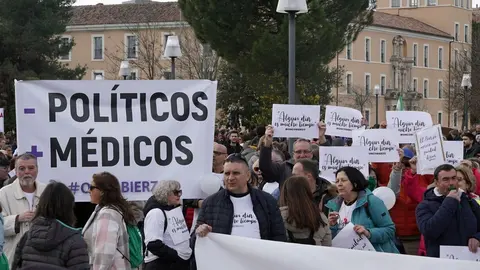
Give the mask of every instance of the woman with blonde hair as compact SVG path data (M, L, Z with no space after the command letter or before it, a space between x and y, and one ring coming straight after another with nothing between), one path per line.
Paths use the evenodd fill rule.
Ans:
M289 242L312 245L327 246L332 246L332 235L328 223L328 219L313 201L313 195L307 179L302 176L292 176L286 180L282 188L280 198L280 209L287 233L287 238Z
M476 189L476 179L472 171L469 167L462 165L456 167L457 177L459 188L463 190L468 196L470 198L474 200L478 203L480 204L480 197L474 193Z

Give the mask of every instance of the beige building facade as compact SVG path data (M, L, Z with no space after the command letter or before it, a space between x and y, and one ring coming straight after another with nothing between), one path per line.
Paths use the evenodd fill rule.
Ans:
M183 51L183 61L177 60L177 78L181 78L181 71L185 71L185 63L196 64L194 58L199 58L203 52L203 48L196 39L190 27L182 18L180 10L176 2L149 2L145 3L130 3L115 5L106 5L100 4L89 6L77 6L73 8L73 17L62 37L66 43L73 41L74 45L70 53L60 57L60 61L72 67L79 65L87 67L87 72L83 79L92 80L99 75L106 79L120 79L119 72L121 60L128 60L130 65L130 75L127 79L162 79L169 78L171 69L170 59L163 57L164 50L168 36L173 35L180 35L180 41Z
M463 112L448 108L449 96L449 86L458 88L458 69L463 59L469 55L471 43L472 0L377 0L373 24L362 31L354 42L350 44L331 63L331 68L342 67L344 72L340 83L332 88L333 104L352 107L362 110L370 125L374 125L376 121L376 105L375 86L378 85L378 122L385 121L385 110L395 110L399 96L403 98L405 110L426 111L430 113L435 124L457 128L461 128Z

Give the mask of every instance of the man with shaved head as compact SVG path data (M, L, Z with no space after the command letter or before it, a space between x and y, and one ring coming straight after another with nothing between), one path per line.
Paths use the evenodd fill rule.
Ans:
M225 160L227 156L227 150L226 146L215 142L214 144L213 153L213 167L212 172L215 173L223 173L223 165Z

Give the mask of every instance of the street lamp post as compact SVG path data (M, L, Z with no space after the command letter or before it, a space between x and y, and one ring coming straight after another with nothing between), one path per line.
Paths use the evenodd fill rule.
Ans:
M279 0L276 11L279 13L288 13L289 19L288 56L288 98L289 104L295 104L296 102L295 77L295 69L296 65L295 52L295 41L296 37L295 20L296 14L307 13L308 9L306 0ZM289 151L292 152L293 148L294 139L289 137Z
M178 36L168 36L166 45L164 53L164 57L167 57L171 59L171 79L175 80L175 59L181 57L182 55L181 48L179 42Z
M127 78L130 74L129 61L125 60L123 61L122 61L120 65L119 75L121 78L122 76L124 80L127 80Z
M464 74L463 76L461 85L464 89L464 130L467 131L468 129L468 100L467 96L468 92L468 89L472 87L471 80L471 75L469 74Z
M379 97L380 91L380 87L377 83L377 85L375 85L374 90L375 95L376 115L376 125L378 125L379 121L379 116L378 118L379 110Z

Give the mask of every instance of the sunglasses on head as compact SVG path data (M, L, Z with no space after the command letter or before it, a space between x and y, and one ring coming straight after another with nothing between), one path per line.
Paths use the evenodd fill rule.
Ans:
M225 161L228 162L239 162L237 161L244 162L248 167L248 163L244 157L239 153L233 153L235 154L230 154L226 159Z

